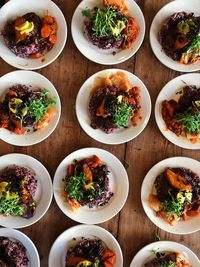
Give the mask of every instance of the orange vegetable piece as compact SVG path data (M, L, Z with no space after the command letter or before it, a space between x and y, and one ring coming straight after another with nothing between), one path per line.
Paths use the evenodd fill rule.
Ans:
M182 49L184 47L190 42L185 34L182 34L178 35L176 40L175 43L175 48L178 49Z
M32 59L36 59L41 57L43 55L40 53L37 53L33 54L29 57Z
M25 19L21 17L20 17L16 19L15 22L15 26L19 26L23 24L25 21Z
M21 135L25 133L25 130L21 128L16 127L14 131L16 133L14 134Z
M54 18L52 16L48 15L47 14L44 18L44 23L47 24L53 24L54 22Z
M86 164L84 164L83 167L83 172L86 176L87 183L88 182L92 182L93 180L92 172L91 171L88 165Z
M192 191L192 185L188 183L187 179L169 169L168 168L165 172L166 177L170 185L175 188L179 190L187 190Z
M53 44L55 44L57 41L57 36L54 34L50 34L49 39L49 41Z
M66 259L66 265L71 266L75 266L80 262L86 260L85 258L81 257L72 256Z
M116 257L115 253L111 250L110 249L106 249L104 252L103 256L102 257L104 267L113 267L113 265L114 265L116 261Z
M191 217L195 217L200 215L200 204L197 209L194 210L192 209L186 212L187 215Z
M12 90L10 90L7 94L7 96L13 97L14 95L14 97L18 96L17 92L16 92Z
M44 24L42 27L41 32L41 36L44 38L48 38L50 35L52 31L51 28L52 27L48 24Z
M71 164L67 166L67 174L68 176L72 176L74 173L74 166L75 165Z
M126 49L130 48L130 47L134 41L135 41L140 30L140 28L135 19L131 17L129 17L128 20L128 24L126 28L122 31L122 33L127 35L126 41L125 42L122 46L122 49Z

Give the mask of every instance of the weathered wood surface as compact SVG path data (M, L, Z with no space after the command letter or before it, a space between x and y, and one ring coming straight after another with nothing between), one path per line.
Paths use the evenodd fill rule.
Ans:
M180 236L169 234L159 229L151 223L143 211L140 199L140 192L143 179L148 170L155 164L161 160L173 156L185 156L200 160L200 152L182 149L170 143L162 136L157 127L154 116L154 106L157 95L163 86L171 79L179 75L180 73L170 70L159 62L154 56L149 43L149 29L153 18L159 9L170 1L168 0L138 0L137 2L144 13L146 24L146 30L145 39L142 46L134 57L124 63L110 67L118 67L132 72L138 76L146 85L150 93L153 105L151 118L145 130L134 140L126 144L114 146L100 144L89 137L83 132L78 123L75 113L75 104L76 96L81 85L88 77L96 72L107 68L107 66L98 65L86 59L83 55L79 53L72 40L70 29L72 15L80 0L55 0L54 2L60 7L64 14L68 25L68 36L67 43L64 50L57 60L50 65L38 71L49 79L56 87L60 96L62 104L62 115L58 127L50 137L41 143L30 147L19 147L10 145L0 140L0 156L9 153L24 153L33 156L44 164L49 171L52 177L61 160L70 153L78 149L86 147L97 147L105 149L117 156L122 162L126 161L132 164L128 171L130 186L129 196L125 205L121 212L108 222L101 224L101 226L110 231L118 240L123 252L124 258L124 267L128 267L133 257L141 248L149 243L154 241L154 233L159 232L162 240L171 240L179 242L189 247L200 257L200 232L184 236ZM37 247L41 258L41 267L47 267L48 255L51 247L54 241L63 231L77 223L66 217L59 209L54 199L50 208L44 217L34 225L21 230L31 238ZM0 59L0 76L5 74L15 69Z

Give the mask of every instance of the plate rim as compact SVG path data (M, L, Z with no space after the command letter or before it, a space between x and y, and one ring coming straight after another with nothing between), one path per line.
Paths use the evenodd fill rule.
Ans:
M109 66L107 65L114 65L122 63L126 61L135 55L141 47L144 41L146 29L146 25L144 15L139 5L134 1L131 2L140 14L141 18L141 24L144 30L143 31L141 38L141 40L138 46L135 50L136 51L129 54L129 55L124 58L118 60L114 62L104 61L103 61L99 58L98 60L98 57L92 58L85 55L82 50L79 49L79 46L76 41L75 43L74 32L74 22L77 9L83 4L81 3L88 0L82 0L82 2L80 2L74 11L71 22L71 33L73 41L77 49L83 56L89 60L98 64Z
M134 256L131 262L129 267L134 267L133 265L136 258L137 257L142 253L147 250L154 246L158 246L162 244L162 245L167 244L172 247L175 245L179 247L180 247L180 249L186 250L190 252L195 259L196 260L200 262L199 258L197 256L190 248L185 245L184 244L169 240L162 240L158 241L155 241L148 244L141 248Z
M16 63L17 64L10 63L6 58L3 53L2 54L0 49L0 56L5 62L11 66L21 70L38 70L47 66L54 62L60 55L62 53L67 41L68 35L68 29L67 22L64 15L62 11L56 3L51 0L42 0L45 1L48 5L52 5L59 13L59 17L62 19L65 31L64 34L64 40L62 45L57 55L48 62L41 62L41 65L40 65L33 67L29 67L25 65L20 66ZM8 5L12 5L10 3L15 1L16 3L17 1L18 0L13 0L10 2L5 3L3 7L0 10L0 16L4 11L4 9L6 9ZM19 57L14 54L13 55L17 57ZM8 50L10 49L6 46L8 49Z
M52 202L53 196L53 189L51 177L47 169L40 161L33 157L29 155L21 153L9 153L1 156L0 155L0 160L1 162L2 158L12 157L15 156L23 158L27 158L37 163L38 167L40 165L41 169L42 167L45 172L46 172L48 179L46 177L46 180L48 180L51 190L49 198L48 204L44 210L44 211L37 219L30 223L27 223L21 226L15 226L9 227L5 224L1 222L1 226L3 226L3 227L15 230L16 229L21 229L33 225L39 221L39 220L43 218L49 209ZM22 166L23 168L23 163ZM41 179L42 180L45 178Z
M190 69L186 69L188 65L192 66L192 64L186 64L186 65L179 63L180 64L180 68L175 66L178 61L175 61L171 59L171 58L167 56L169 59L171 63L171 64L165 61L165 59L160 58L156 52L157 51L155 47L154 41L152 40L154 35L153 32L153 27L156 27L157 29L155 22L159 17L162 13L168 6L175 5L177 1L178 1L181 3L182 0L176 0L176 1L172 1L161 7L154 16L150 26L149 35L149 39L150 45L154 55L160 63L161 63L166 67L175 71L186 73L191 73L196 71L200 71L200 65ZM162 50L162 47L159 42L157 42L159 45L159 49ZM186 3L187 0L184 0ZM174 13L176 13L175 11ZM164 51L163 53L165 53Z
M147 217L151 222L153 224L159 228L160 229L168 233L176 235L188 235L199 231L200 229L200 225L198 229L186 231L175 231L175 229L173 227L169 230L165 228L160 226L159 222L156 220L151 220L153 219L149 217L147 210L147 204L146 206L145 201L143 198L144 193L143 192L145 187L144 186L145 182L151 178L148 177L151 172L160 165L162 166L162 164L169 161L174 160L174 164L175 166L177 161L178 163L178 160L191 161L200 166L200 162L197 160L189 157L181 156L171 156L173 157L168 157L164 159L163 159L152 166L147 172L144 178L141 186L140 195L140 199L143 209L144 212ZM193 171L191 167L187 169L191 169ZM156 215L154 215L154 218L156 218ZM154 181L156 178L155 176ZM150 194L150 189L149 192Z
M53 193L55 201L58 207L63 213L66 217L70 218L70 219L79 223L90 225L94 225L102 223L108 221L118 214L121 211L125 204L127 200L129 192L129 180L127 172L125 168L121 162L115 155L108 151L107 150L95 147L85 147L87 148L82 148L74 151L68 155L61 161L56 170L53 179ZM123 199L120 209L118 207L117 212L113 213L112 216L107 216L107 218L105 219L94 220L94 218L92 222L87 221L84 219L78 219L74 218L73 214L68 213L69 208L66 207L65 211L63 211L58 203L58 197L55 191L55 181L60 181L61 179L57 174L61 166L69 156L71 156L74 154L78 154L83 151L83 152L86 151L94 150L94 148L97 152L98 155L98 151L105 153L113 158L119 164L121 169L123 169L124 174L124 178L126 181L126 194Z
M132 72L119 68L107 68L109 69L104 69L97 72L93 74L84 81L79 90L76 99L75 106L76 116L80 126L83 131L91 138L103 144L113 145L117 145L127 143L134 140L136 138L144 131L148 124L152 113L152 103L150 94L148 89L142 80ZM148 102L149 109L147 114L146 115L146 121L143 121L143 125L140 130L134 137L130 137L126 139L123 139L123 138L119 141L112 141L114 142L106 141L95 138L90 134L88 132L83 125L83 124L78 115L78 108L79 100L80 96L89 80L93 80L93 82L95 78L99 76L102 76L109 72L111 73L118 72L122 72L126 74L126 75L130 75L135 79L142 85L144 92L146 95L146 99Z
M39 73L32 70L20 70L18 69L7 73L0 77L0 82L2 78L3 79L7 79L6 76L12 75L16 75L17 77L18 73L20 73L25 75L26 73L30 73L30 75L43 79L45 82L49 83L49 85L53 91L56 96L57 105L57 114L58 112L57 118L55 124L53 128L47 136L42 138L41 140L24 144L17 142L9 142L4 139L2 139L1 134L1 130L4 130L0 128L0 139L6 143L12 145L24 147L26 147L38 144L47 139L56 129L59 123L61 116L62 109L60 97L56 88L52 82L47 78L43 75ZM6 89L2 90L2 91L0 95L1 97L2 92L6 91L4 90ZM26 136L27 135L23 135L25 139ZM6 129L9 133L10 131ZM49 92L51 91L49 90L48 90ZM22 82L21 84L23 84Z
M174 132L174 138L169 138L165 133L166 131L170 131L171 130L167 130L165 131L161 129L161 125L159 121L160 120L161 120L165 123L160 112L160 104L157 102L160 100L164 100L160 99L160 98L163 93L164 92L168 90L169 91L168 87L174 82L177 81L181 81L186 77L195 77L195 76L200 78L200 73L185 73L174 78L167 82L162 88L157 96L155 103L154 110L154 115L157 127L162 134L168 141L177 146L185 149L192 150L199 150L200 148L200 143L194 144L191 141L189 144L189 141L186 143L181 144L183 145L177 144L176 140L180 140L180 142L183 137L177 137ZM176 90L174 90L174 95L179 89L181 88L176 88ZM173 97L173 94L170 96ZM182 138L181 139L177 139L180 138Z
M11 234L11 235L15 233L19 236L23 237L26 241L31 246L32 250L35 254L36 258L35 259L37 262L37 266L34 267L40 267L40 260L39 253L36 246L31 239L27 235L20 231L15 229L3 227L0 227L0 235L8 232L8 230ZM20 240L16 240L21 243L22 243L23 246L25 247L25 246ZM31 267L31 261L30 263L29 262L30 266ZM10 237L6 236L4 236L8 238ZM26 250L29 252L27 249Z
M104 234L108 236L111 241L112 238L112 243L113 241L118 249L118 252L120 256L120 263L121 267L123 266L123 254L122 250L118 241L109 231L104 228L100 226L87 224L78 224L80 225L76 225L69 228L64 231L59 235L57 237L54 241L50 249L48 259L48 266L51 267L53 267L50 265L51 253L53 252L54 246L56 243L57 242L66 235L66 233L71 231L72 230L77 231L75 230L79 229L83 230L88 228L91 229L91 232L97 230ZM99 238L101 239L100 236Z

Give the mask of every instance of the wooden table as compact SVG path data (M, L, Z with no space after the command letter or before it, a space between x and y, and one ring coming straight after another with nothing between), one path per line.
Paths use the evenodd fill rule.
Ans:
M156 240L154 235L157 231L161 235L161 240L171 240L179 242L189 247L200 257L200 232L193 234L182 236L178 236L166 233L152 224L143 211L140 199L141 184L145 175L152 166L158 162L168 157L177 156L185 156L200 160L200 153L197 151L182 149L167 141L161 134L156 125L154 114L154 104L157 96L162 87L170 80L181 74L167 68L156 59L150 47L149 40L149 29L153 18L159 9L170 1L168 0L136 0L144 14L146 23L146 32L145 39L140 49L134 57L124 63L115 66L132 72L140 78L146 85L150 93L153 106L151 118L145 130L134 140L126 144L112 146L99 143L87 136L80 127L75 114L75 102L77 94L81 85L88 77L96 72L107 68L107 66L98 65L86 59L83 55L79 53L72 40L70 29L72 15L80 0L55 0L54 2L60 7L66 18L69 32L66 46L64 50L57 60L50 65L38 71L49 79L56 87L60 96L62 104L62 115L58 127L51 136L41 143L28 147L19 147L10 145L0 140L0 155L11 153L22 153L30 155L34 157L43 163L53 177L55 171L60 162L70 153L78 149L86 147L96 147L108 150L119 158L122 163L126 161L132 164L127 170L129 176L130 188L128 199L122 211L112 219L100 225L115 235L121 246L124 258L124 267L128 267L134 255L144 246ZM21 230L31 238L37 247L41 258L41 267L47 267L48 255L51 247L55 239L65 230L77 223L66 217L60 210L53 199L53 201L50 208L44 217L38 222L32 226ZM0 59L0 76L5 74L15 69Z

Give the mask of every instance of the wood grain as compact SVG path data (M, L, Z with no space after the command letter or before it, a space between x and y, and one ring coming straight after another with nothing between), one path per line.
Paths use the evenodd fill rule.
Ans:
M56 87L60 96L62 104L62 114L58 127L50 137L41 143L30 147L20 147L12 146L0 140L0 156L5 154L14 152L27 154L33 156L44 164L50 173L52 178L55 171L62 159L75 150L86 147L96 147L105 149L116 155L124 164L124 160L132 164L128 170L130 189L129 196L125 205L121 212L108 222L101 224L101 226L110 231L118 240L122 248L124 259L124 267L128 267L132 259L138 250L149 243L154 241L154 233L159 232L162 240L173 240L184 244L190 248L200 257L200 232L193 234L182 236L169 234L159 229L151 223L144 213L140 199L140 192L143 179L148 170L155 164L161 160L173 156L185 156L200 160L200 153L197 151L185 150L175 146L169 142L162 136L157 127L154 116L154 106L157 95L163 86L171 79L179 75L180 73L170 70L159 62L154 56L149 43L149 29L153 18L160 8L170 1L168 0L140 0L136 1L144 13L146 24L146 32L145 39L142 46L134 57L121 64L110 67L118 67L132 72L142 79L150 93L153 104L151 118L145 130L134 140L126 144L115 146L104 145L99 143L92 139L83 132L78 123L75 112L75 104L76 96L82 83L91 75L98 71L108 68L108 67L96 64L86 59L83 55L79 53L72 40L70 29L72 15L80 0L55 0L54 2L60 7L66 18L69 32L66 46L64 50L57 60L50 65L38 71L49 79ZM70 227L77 224L65 216L59 209L54 199L50 208L45 216L38 222L34 225L21 230L31 238L37 247L41 258L41 267L48 267L48 255L51 247L57 236ZM0 59L0 76L5 74L15 69Z

